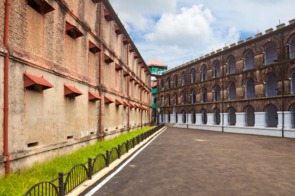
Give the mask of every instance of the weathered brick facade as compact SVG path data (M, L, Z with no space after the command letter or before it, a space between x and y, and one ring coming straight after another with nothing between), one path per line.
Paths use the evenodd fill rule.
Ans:
M1 170L0 174L5 173L3 169L7 158L10 158L12 171L19 168L23 168L32 164L36 161L41 162L56 154L63 154L85 145L95 142L99 138L108 138L113 137L123 132L142 127L150 122L150 74L144 61L110 4L107 0L98 1L94 0L79 1L67 0L48 0L44 1L51 9L42 9L38 11L38 6L29 5L28 0L10 0L10 6L8 40L7 48L4 43L5 0L0 0L0 65L4 68L5 61L4 56L9 54L8 123L8 155L0 156ZM41 81L44 79L54 86L45 90L35 89L43 85L37 82L32 86L25 88L26 73L31 74ZM3 88L4 78L3 68L0 72L1 87L0 92L0 106L4 109L4 92ZM66 96L66 85L76 88L82 94L78 96L77 92ZM102 100L90 101L90 92L100 96ZM0 145L4 146L5 134L0 134ZM0 124L3 124L4 113L0 112ZM106 103L108 98L112 102ZM4 153L1 147L0 154Z
M295 23L293 19L287 27L283 24L278 25L276 30L268 29L265 34L259 33L253 38L249 38L245 41L241 41L179 66L164 73L159 80L163 80L165 87L158 85L158 105L162 104L161 111L161 118L163 122L173 124L177 127L185 127L210 130L279 136L290 137L295 137ZM177 95L177 103L175 103L175 95ZM176 81L174 81L174 77L177 77Z

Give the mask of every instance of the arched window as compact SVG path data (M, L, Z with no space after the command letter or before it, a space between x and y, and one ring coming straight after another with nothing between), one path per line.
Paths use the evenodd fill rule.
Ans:
M195 110L191 110L191 123L194 124L196 123L196 115Z
M174 96L174 101L173 99L174 105L178 105L178 100L177 93L175 93Z
M273 72L269 74L266 79L266 96L277 96L278 86L276 76L274 72Z
M168 111L167 116L167 120L169 124L171 120L170 117L170 112Z
M213 110L214 114L214 123L215 125L219 125L220 123L220 112L219 108L214 108L214 112Z
M228 87L228 100L235 100L236 98L236 87L234 82L231 82Z
M254 55L253 51L249 49L249 50L246 51L243 58L244 58L244 70L247 70L254 69Z
M196 71L193 67L193 69L191 69L190 74L190 83L193 84L196 82Z
M170 106L171 104L170 95L168 95L167 98L167 106Z
M186 91L183 91L181 96L182 98L182 105L186 104Z
M278 119L277 108L275 105L271 104L269 104L266 109L266 123L267 127L277 127L278 123Z
M219 61L215 61L213 64L213 70L212 74L213 78L221 77L220 76L220 62Z
M255 87L253 78L249 78L246 82L245 87L245 98L249 99L255 97Z
M191 104L197 103L196 102L196 93L194 89L192 89L191 94L191 98L190 96L191 100Z
M293 105L291 109L291 120L292 128L295 128L295 105Z
M153 102L154 103L156 104L157 103L157 99L158 98L154 97Z
M220 89L219 85L216 84L213 89L213 98L215 102L218 101L220 101L221 97L220 99Z
M175 89L178 85L178 76L176 75L174 75L173 81Z
M203 81L207 80L207 68L205 64L204 64L201 69L201 81Z
M255 122L255 116L254 109L253 107L249 105L249 106L246 107L245 112L245 122L246 126L254 126Z
M186 72L182 72L182 86L186 85Z
M207 102L207 89L205 88L204 87L201 91L201 100L203 103Z
M295 71L293 71L291 75L291 93L294 94L295 94Z
M235 125L236 123L236 112L234 107L230 107L228 111L228 121L229 125Z
M228 65L228 74L232 74L236 72L236 62L235 57L231 55L228 59L227 63Z
M168 77L167 82L167 89L170 89L171 88L170 84L171 86L170 82L171 84L170 77Z
M182 110L182 123L186 123L186 114L185 110Z
M277 51L276 47L277 48L275 43L274 42L270 42L265 46L264 53L264 64L267 65L273 64L276 63L277 59Z
M201 119L203 124L207 124L207 111L204 109L202 109L201 112Z
M161 96L161 107L164 107L164 96Z
M295 57L295 35L293 35L290 40L289 45L289 53L290 59L294 59Z

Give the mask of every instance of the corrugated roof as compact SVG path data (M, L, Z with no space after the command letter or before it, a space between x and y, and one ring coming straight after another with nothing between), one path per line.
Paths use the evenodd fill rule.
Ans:
M150 66L166 67L167 67L167 65L156 60L153 60L149 62L148 61L147 65Z

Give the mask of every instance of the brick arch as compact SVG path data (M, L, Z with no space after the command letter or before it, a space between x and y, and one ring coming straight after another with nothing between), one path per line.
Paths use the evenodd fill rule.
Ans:
M268 42L264 44L263 48L264 54L264 65L269 65L275 63L276 63L276 62L278 58L278 48L277 50L278 44L276 42L272 41L268 41Z
M292 58L293 60L295 57L295 31L294 33L289 36L291 37L289 37L287 42L288 46L288 57ZM292 40L292 44L291 42ZM294 46L293 44L294 42Z
M272 96L277 96L278 94L278 79L277 75L279 75L274 71L270 71L266 76L264 79L265 89L265 94L267 97Z
M237 57L236 59L235 55L231 54L226 58L226 73L231 74L236 73L237 67L236 69L237 64L236 66Z
M253 48L249 48L245 50L242 56L243 64L243 70L251 70L255 68L255 52Z
M294 102L288 103L287 102L288 105L286 107L288 112L289 111L294 107L295 107L295 100Z
M277 111L279 111L279 108L274 104L268 104L265 106L265 110L264 110L266 114L265 113L266 117L266 121L265 119L267 127L277 127L278 123L278 116Z

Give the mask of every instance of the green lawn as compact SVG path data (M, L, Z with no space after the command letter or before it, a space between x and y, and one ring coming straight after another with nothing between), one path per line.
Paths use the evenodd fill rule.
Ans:
M121 135L111 140L99 142L93 145L82 148L68 155L60 157L57 157L50 161L42 164L36 163L33 167L22 172L12 174L7 177L2 177L0 180L0 195L10 195L12 196L23 195L30 187L39 182L52 180L58 176L58 172L67 172L76 164L88 162L87 161L88 158L93 158L100 153L105 154L106 150L110 150L112 147L116 147L123 142L124 142L153 128L154 127L144 127L144 128Z

